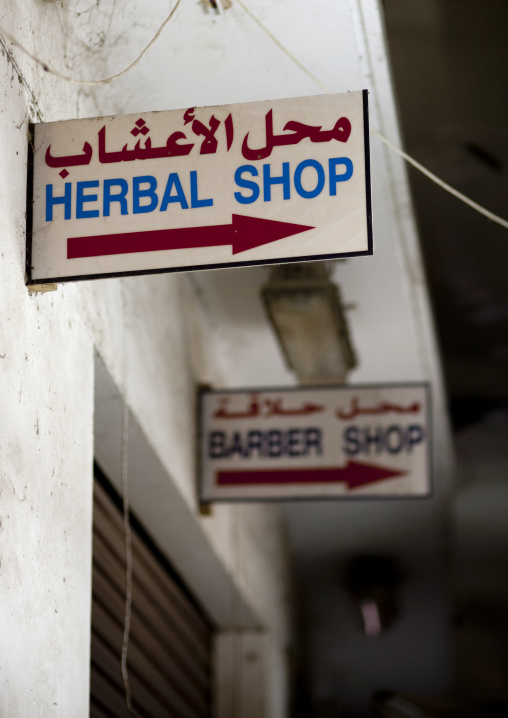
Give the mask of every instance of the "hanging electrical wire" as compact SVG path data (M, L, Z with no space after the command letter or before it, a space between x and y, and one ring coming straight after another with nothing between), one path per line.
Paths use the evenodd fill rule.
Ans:
M121 456L121 475L123 510L125 546L126 572L126 590L124 624L121 657L121 669L124 686L127 711L134 718L139 718L132 704L132 696L127 663L132 612L132 587L133 581L132 550L128 485L128 461L129 439L129 411L126 400L124 397L122 411L122 433Z
M412 157L396 146L374 129L370 127L370 133L376 137L393 151L443 189L475 210L489 219L503 227L508 229L508 221L493 213L481 205L475 202L465 195L454 188L438 177Z
M137 65L148 51L155 43L168 23L171 21L182 0L178 0L155 34L142 51L132 63L123 70L107 78L99 80L81 80L64 74L52 67L46 62L42 60L25 47L7 31L0 25L0 34L6 38L16 47L29 57L46 72L62 80L75 85L84 86L98 86L108 84L124 76Z

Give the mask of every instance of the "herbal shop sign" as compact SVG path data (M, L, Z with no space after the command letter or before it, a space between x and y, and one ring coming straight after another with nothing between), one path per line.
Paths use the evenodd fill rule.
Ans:
M32 204L28 208L32 219L28 234L29 285L131 274L282 262L372 254L367 104L367 91L323 96L59 122L34 124Z

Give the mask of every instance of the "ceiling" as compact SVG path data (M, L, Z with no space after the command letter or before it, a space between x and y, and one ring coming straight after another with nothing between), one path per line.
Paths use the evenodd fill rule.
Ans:
M491 211L506 219L508 188L508 101L503 87L505 70L508 65L508 45L505 32L508 20L508 4L494 0L479 3L472 0L427 0L413 3L384 0L383 5L397 99L407 151L445 181ZM444 192L415 170L409 170L423 251L455 421L459 426L476 417L475 410L508 399L508 284L505 270L508 265L508 237L505 229L486 219Z

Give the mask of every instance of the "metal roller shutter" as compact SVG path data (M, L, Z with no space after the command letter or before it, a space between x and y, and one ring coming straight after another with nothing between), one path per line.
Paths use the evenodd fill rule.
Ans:
M132 612L128 659L128 667L133 707L140 718L210 718L211 686L210 664L212 629L200 610L133 516L132 521L132 551L133 561ZM121 658L125 605L125 543L123 519L119 498L105 480L97 470L94 492L91 668L90 717L95 718L129 718L121 670Z

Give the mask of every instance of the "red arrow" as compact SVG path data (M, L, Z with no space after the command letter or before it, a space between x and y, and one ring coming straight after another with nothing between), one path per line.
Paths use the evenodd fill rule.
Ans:
M312 229L313 227L233 214L231 224L184 228L180 228L67 238L67 259L153 251L232 245L233 254L241 252Z
M347 483L349 490L368 484L406 474L408 472L350 461L343 467L271 470L246 470L218 471L216 475L216 483L220 486L242 486L284 484L294 484Z

